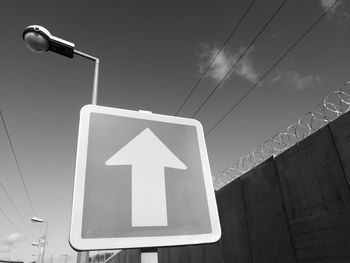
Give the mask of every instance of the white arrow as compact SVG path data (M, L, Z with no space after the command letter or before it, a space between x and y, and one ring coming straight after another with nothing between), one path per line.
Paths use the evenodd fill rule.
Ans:
M187 169L186 165L183 164L161 141L148 127L138 135L104 163L107 165L132 165L132 226L138 227L143 226L168 226L167 214L164 167L179 169Z

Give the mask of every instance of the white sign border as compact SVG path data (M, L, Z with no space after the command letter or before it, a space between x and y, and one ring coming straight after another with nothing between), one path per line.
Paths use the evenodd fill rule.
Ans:
M72 211L69 241L72 248L79 251L87 250L110 249L136 248L143 247L157 247L183 245L187 245L216 242L221 236L221 230L216 201L211 175L209 163L202 125L198 120L151 113L140 111L134 111L95 105L86 105L81 109L80 116L79 129L77 149ZM82 226L84 197L85 179L90 118L90 113L96 113L155 121L194 126L196 127L201 160L210 218L212 232L204 234L190 235L158 236L146 237L90 238L81 238Z

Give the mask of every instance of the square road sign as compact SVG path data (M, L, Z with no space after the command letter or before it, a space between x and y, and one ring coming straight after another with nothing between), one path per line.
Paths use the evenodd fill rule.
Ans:
M70 237L70 245L77 250L119 249L124 248L166 246L216 242L220 238L221 231L202 125L198 121L191 119L91 105L87 105L81 109L79 129Z

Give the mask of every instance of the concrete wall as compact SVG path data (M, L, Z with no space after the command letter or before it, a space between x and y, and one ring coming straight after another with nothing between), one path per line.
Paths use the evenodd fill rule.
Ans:
M216 195L222 232L221 241L222 252L224 260L224 262L239 262L246 263L251 262L251 252L250 241L247 228L245 210L245 206L243 198L241 180L237 179L219 191Z
M273 263L330 262L328 263L350 262L350 113L347 113L275 158L269 159L223 188L216 193L218 206L222 228L222 237L220 241L214 244L162 248L158 248L158 263ZM140 262L135 259L128 261L126 256L125 261L117 261L113 262Z
M296 262L295 257L295 253L292 247L292 243L287 219L283 203L283 199L278 176L273 159L271 158L239 178L242 185L246 223L249 237L252 262L279 262L292 263Z

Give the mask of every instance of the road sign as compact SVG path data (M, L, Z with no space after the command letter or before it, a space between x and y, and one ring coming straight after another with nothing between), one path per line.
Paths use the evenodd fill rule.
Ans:
M221 233L213 186L202 126L197 120L156 114L146 112L125 110L92 105L87 105L81 109L78 142L70 238L70 245L77 250L117 249L124 248L181 245L216 242L220 237Z

